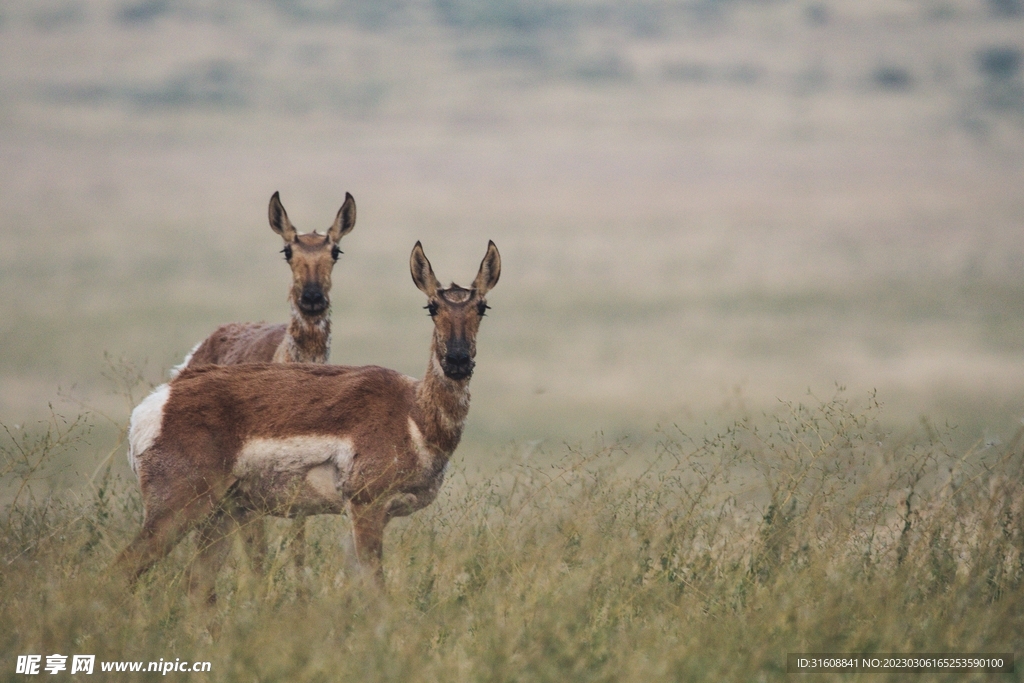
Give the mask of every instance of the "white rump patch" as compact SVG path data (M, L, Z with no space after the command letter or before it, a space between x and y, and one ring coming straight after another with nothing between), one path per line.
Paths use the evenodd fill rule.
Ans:
M425 468L430 467L433 462L434 457L427 447L421 431L411 416L408 419L408 428L411 440L419 463Z
M169 372L169 378L173 380L175 378L186 368L187 368L194 354L202 344L204 342L200 341L190 350L181 363L171 368Z
M138 458L151 447L161 432L164 407L170 395L170 384L163 384L158 387L145 398L132 412L130 420L128 438L129 445L128 452L128 459L132 470L138 477Z
M284 438L254 438L245 442L234 465L233 474L240 478L267 472L292 473L301 475L318 466L329 465L338 472L340 484L346 480L351 470L354 453L354 447L351 438L320 435L304 435Z

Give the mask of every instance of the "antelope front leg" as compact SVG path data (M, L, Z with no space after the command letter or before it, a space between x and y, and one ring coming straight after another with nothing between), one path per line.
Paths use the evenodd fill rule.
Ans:
M386 507L379 504L363 504L349 503L349 515L352 521L353 533L356 555L360 565L367 570L371 570L375 579L381 587L384 583L382 560L383 532L388 520Z

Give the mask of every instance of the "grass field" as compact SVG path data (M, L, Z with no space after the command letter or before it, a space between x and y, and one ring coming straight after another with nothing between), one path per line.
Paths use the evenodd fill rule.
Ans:
M34 500L25 492L8 510L0 556L4 564L1 646L13 662L15 654L95 654L98 661L210 661L206 680L682 680L784 680L788 652L1019 653L1024 564L1021 442L965 453L951 451L938 432L927 442L903 443L880 434L873 403L858 407L839 396L821 403L793 404L776 420L743 419L718 435L694 439L679 433L663 433L656 460L642 464L621 444L511 458L491 477L455 471L435 505L391 526L386 543L387 592L378 592L354 566L343 520L319 517L309 532L306 574L295 575L287 549L287 524L273 526L269 574L252 574L240 551L221 576L216 609L196 608L183 595L184 571L195 548L187 541L151 572L132 596L103 572L112 555L138 527L140 510L133 484L101 472L86 496ZM72 427L54 428L49 439L4 444L9 463L31 465L75 435ZM992 674L914 674L922 680L991 680ZM12 484L31 475L23 467L6 475ZM905 681L904 672L872 677ZM107 676L148 679L146 673Z
M788 650L1014 650L1020 639L1020 427L1024 412L1024 10L1016 0L822 1L431 0L364 3L323 0L11 0L0 5L0 424L4 425L2 599L4 667L18 654L91 646L108 658L209 657L217 679L411 678L471 680L781 678ZM212 617L194 611L176 591L190 549L184 545L133 598L120 596L101 571L139 525L137 494L118 439L133 404L215 326L233 320L285 321L288 275L265 212L275 190L300 230L326 229L348 191L356 197L359 218L334 274L332 363L381 364L419 377L425 368L430 327L407 269L409 250L420 239L441 280L468 284L490 238L502 250L503 272L481 332L469 424L441 501L388 532L388 597L367 592L346 562L345 520L317 520L305 601L282 553L277 571L260 581L241 563L223 576L225 598ZM64 443L39 442L67 422L76 425Z

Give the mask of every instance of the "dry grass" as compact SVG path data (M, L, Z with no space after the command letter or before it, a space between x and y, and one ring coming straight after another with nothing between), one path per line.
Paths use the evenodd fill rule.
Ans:
M783 680L787 652L1019 652L1024 591L1024 509L1022 444L952 453L939 435L901 440L879 432L874 405L855 410L841 394L828 402L786 406L777 418L743 419L713 439L664 434L657 459L642 464L622 445L533 454L488 477L456 472L433 507L391 526L386 541L387 594L370 586L348 560L347 521L321 516L311 528L306 575L294 576L287 558L287 524L274 524L271 571L264 579L250 574L240 552L220 578L221 599L212 614L196 608L182 596L182 576L192 549L187 541L150 573L134 595L124 595L103 569L138 526L139 504L132 485L101 474L93 492L78 497L20 498L3 510L2 648L6 658L33 652L92 653L100 660L211 660L210 680L708 680ZM5 441L6 462L45 458L73 427L61 427L49 437ZM16 485L32 474L22 467L5 476L5 485Z

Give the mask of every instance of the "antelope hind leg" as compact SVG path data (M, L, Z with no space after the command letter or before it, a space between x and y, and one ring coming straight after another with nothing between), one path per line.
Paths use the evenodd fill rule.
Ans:
M167 555L196 522L209 515L213 508L212 500L207 496L202 496L193 500L180 511L176 512L170 509L147 509L143 527L137 536L120 554L111 568L126 577L129 588L132 588L140 576L158 561Z
M231 534L239 528L239 521L229 512L222 510L211 516L199 530L197 541L197 554L190 566L188 579L189 593L193 599L200 600L210 607L216 603L215 583L217 575L231 549Z
M267 544L265 516L254 513L241 523L240 531L244 547L254 573L261 577L265 577L266 571Z

